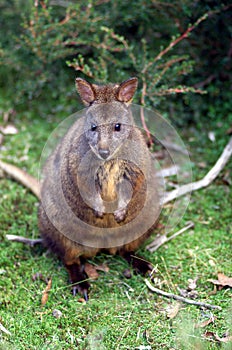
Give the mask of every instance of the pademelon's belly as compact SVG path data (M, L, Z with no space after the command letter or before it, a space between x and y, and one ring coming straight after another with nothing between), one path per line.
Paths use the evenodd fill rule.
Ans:
M55 162L56 153L50 161L50 176L45 179L41 190L42 204L44 214L40 217L47 217L41 219L41 232L52 241L59 238L60 244L76 250L75 254L78 255L79 250L86 256L91 255L99 249L105 248L109 250L112 255L122 246L136 249L144 239L156 220L155 217L153 221L149 218L151 206L147 200L147 185L146 180L142 171L131 162L123 160L112 160L106 161L102 167L99 167L96 177L89 182L88 171L77 172L78 166L78 158L72 165L64 156L65 162L63 163ZM132 190L130 199L123 208L124 212L120 221L115 213L120 209L120 202L125 203L125 193L120 188L122 181L129 183ZM109 210L108 203L114 202L114 209ZM84 250L83 246L92 248ZM144 225L148 220L151 224Z
M79 257L90 258L103 251L113 255L120 251L127 251L129 252L137 250L139 247L149 235L152 230L148 231L137 239L133 241L123 245L105 248L91 247L85 245L79 244L77 240L73 241L54 227L44 211L42 206L40 204L39 213L39 227L45 246L49 248L63 260L67 264L72 264L76 262Z

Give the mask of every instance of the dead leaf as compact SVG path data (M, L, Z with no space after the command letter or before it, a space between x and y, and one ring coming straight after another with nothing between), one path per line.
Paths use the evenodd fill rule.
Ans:
M210 331L206 331L204 334L204 337L209 338L221 343L226 343L232 341L232 336L227 335L227 334L224 336L220 337L215 333Z
M217 287L215 284L214 287L213 291L211 291L208 293L208 297L209 296L217 294Z
M200 167L199 168L205 169L207 166L208 165L204 162L200 162L196 164Z
M60 310L54 309L52 313L53 316L58 319L62 317L62 312Z
M196 281L197 283L198 277L194 278L196 279L188 279L189 284L188 285L187 290L190 291L195 290L197 286Z
M224 287L231 287L232 289L232 277L228 277L222 273L218 273L218 280L214 280L210 279L209 281L213 283L213 284L218 286L219 290L223 288Z
M203 336L207 338L209 338L213 339L215 337L215 333L211 331L206 331Z
M167 317L170 319L171 319L175 318L178 313L180 309L181 304L179 303L174 303L170 305L166 308Z
M13 135L18 133L18 129L13 125L9 124L8 125L4 126L6 127L0 126L0 131L5 135Z
M203 328L212 323L214 323L215 319L214 315L213 317L212 315L210 318L200 323L194 325L195 328Z
M52 284L52 279L49 279L49 280L46 287L43 292L41 300L41 305L44 306L48 300L49 291L50 291Z
M229 277L225 275L222 273L218 273L218 279L221 285L226 286L232 287L232 277Z
M95 266L96 270L102 271L108 273L109 272L109 268L106 264L103 264Z
M99 277L99 275L97 271L95 266L89 263L85 263L85 271L89 278L94 279L98 279Z
M82 303L86 303L86 300L84 298L80 298L79 297L78 302Z

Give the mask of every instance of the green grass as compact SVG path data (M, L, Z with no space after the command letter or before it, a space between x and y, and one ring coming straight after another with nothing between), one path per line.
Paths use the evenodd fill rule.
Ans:
M79 303L77 297L72 297L67 281L67 273L57 258L46 252L40 245L32 248L19 243L11 243L5 237L6 233L35 238L39 235L37 224L37 200L27 189L8 179L0 179L0 238L1 242L0 261L0 322L12 335L0 331L0 349L128 349L144 348L159 349L219 349L218 345L213 341L202 339L205 330L214 332L221 336L229 330L232 336L231 317L232 306L231 299L231 291L228 287L212 295L213 286L209 279L216 279L219 270L231 277L231 200L230 188L224 184L221 176L206 189L194 193L187 211L179 226L183 227L189 219L195 223L195 228L183 234L159 249L156 253L152 254L141 248L139 253L154 264L157 270L155 276L161 283L161 289L178 294L178 288L187 288L189 278L199 277L197 284L198 300L222 306L222 311L210 311L183 304L177 316L171 320L167 318L166 308L176 302L156 295L149 291L144 282L144 278L133 274L131 279L126 279L123 274L128 265L119 257L105 255L97 256L91 261L95 264L106 263L110 269L108 273L100 272L100 279L91 282L90 299L88 303ZM58 118L51 115L48 121L30 112L22 113L13 120L20 132L14 136L6 136L1 151L1 158L17 165L36 175L41 150L49 134L58 122ZM185 139L192 153L192 158L195 163L205 161L207 169L194 168L194 176L200 179L216 160L229 138L224 134L230 123L229 119L219 129L216 123L208 126L209 130L215 130L217 140L214 144L207 139L207 128L196 127L185 131ZM52 286L46 306L41 306L41 299L46 283L40 279L33 281L32 276L39 272L46 278L52 277ZM212 313L216 318L215 322L202 329L195 329L194 324L204 321ZM53 309L62 311L62 317L58 319L53 316ZM221 349L231 349L232 344L222 344ZM231 171L231 163L222 172Z

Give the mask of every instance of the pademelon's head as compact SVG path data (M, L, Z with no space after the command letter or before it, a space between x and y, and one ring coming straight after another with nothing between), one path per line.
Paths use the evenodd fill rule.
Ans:
M97 157L101 159L109 159L114 156L128 137L133 126L133 118L129 106L132 100L137 87L138 82L137 78L131 78L119 84L100 85L92 84L81 78L76 78L76 84L77 90L84 104L88 106L86 113L85 128L85 133L89 143L90 147Z

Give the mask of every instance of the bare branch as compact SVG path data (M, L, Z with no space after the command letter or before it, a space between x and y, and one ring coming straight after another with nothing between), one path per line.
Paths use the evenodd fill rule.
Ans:
M144 108L143 106L140 110L140 116L143 127L147 135L149 142L150 146L151 145L153 144L153 140L152 139L151 134L146 124L144 114Z
M172 191L166 193L166 195L163 200L163 204L165 204L173 200L193 191L206 187L211 183L212 183L229 160L231 156L232 152L232 138L231 136L230 140L224 149L221 155L213 167L206 175L204 178L198 181L187 184L180 187L179 188Z
M174 299L188 304L197 306L204 307L210 309L215 309L222 310L222 308L220 306L208 304L203 302L199 302L189 299L183 297L170 293L166 292L155 287L146 279L145 278L145 282L147 286L151 291L157 293L155 294L161 295L170 299Z
M0 324L0 331L1 331L9 335L11 335L11 334L2 324L1 322Z
M168 237L164 234L159 236L152 242L148 245L147 244L146 249L150 251L151 252L153 252L159 249L159 247L183 233L187 230L194 227L194 223L193 222L189 222L188 225L178 231L174 234L172 236Z
M197 89L194 87L181 86L183 87L175 88L162 89L154 91L155 92L149 95L163 96L172 94L176 94L181 93L181 94L189 92L192 92L201 94L205 94L206 92L205 90Z
M22 236L12 235L6 235L6 238L11 241L15 242L19 242L25 244L27 244L33 247L34 245L38 244L42 244L42 239L38 238L39 239L30 239Z
M171 176L176 175L179 170L179 167L174 165L173 166L166 168L164 168L157 172L157 176L159 177L163 177L163 178Z

